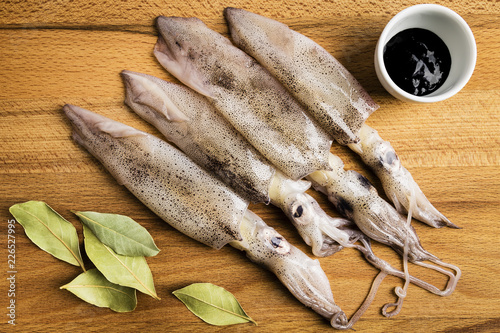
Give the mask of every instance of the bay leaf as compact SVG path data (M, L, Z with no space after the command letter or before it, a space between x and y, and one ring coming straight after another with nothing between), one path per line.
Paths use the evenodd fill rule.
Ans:
M65 289L76 295L76 296L89 303L99 307L106 307L117 312L129 312L134 310L137 304L136 293L135 289L118 285L108 281L101 272L94 268L81 274L69 283L61 287L61 289Z
M157 299L161 299L157 295L155 289L151 271L144 257L142 256L124 256L118 254L99 240L85 224L83 225L85 249L89 258L97 268L110 282L124 286L134 288Z
M117 253L121 255L132 256L155 256L159 251L155 244L153 239L147 230L138 223L129 217L124 215L92 212L74 212L86 226L90 228L94 234L101 242L110 247Z
M57 258L76 266L80 266L85 270L80 251L78 236L75 227L44 202L38 201L30 201L13 205L8 210L23 227L28 238L40 248Z
M256 325L258 324L247 315L233 294L221 287L208 283L195 283L173 292L176 297L183 302L190 311L207 323L220 326L251 322Z

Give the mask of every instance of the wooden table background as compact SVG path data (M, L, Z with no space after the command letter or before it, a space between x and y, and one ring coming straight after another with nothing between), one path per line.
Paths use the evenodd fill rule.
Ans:
M13 204L30 200L44 200L74 224L80 233L82 228L69 210L90 210L128 215L148 228L162 251L158 256L148 259L161 302L138 292L138 307L133 313L121 314L89 305L60 288L79 274L79 268L58 261L32 244L18 225L16 229L16 330L21 331L165 331L291 331L295 332L329 330L328 322L298 302L272 274L249 262L242 253L230 247L217 251L200 244L174 230L155 216L109 175L97 161L70 139L70 126L60 109L66 102L78 105L155 134L155 130L123 105L124 89L118 73L123 69L138 71L176 81L158 65L152 54L157 33L152 22L157 15L198 16L212 29L228 35L222 12L225 6L241 7L279 20L320 43L347 67L381 106L366 122L392 144L431 202L463 230L433 229L414 220L414 225L426 249L462 269L463 275L456 290L450 297L442 298L411 286L401 314L389 320L380 314L381 305L396 300L392 289L403 282L391 276L385 280L372 306L354 328L359 332L485 332L500 331L500 220L500 73L499 69L500 9L498 0L437 1L456 11L469 23L477 42L478 60L472 79L460 93L447 101L429 105L408 104L396 100L383 90L373 69L373 53L378 36L389 19L403 8L418 3L414 1L351 0L303 1L164 1L157 0L135 1L48 1L0 1L0 180L1 184L0 221L1 238L0 275L0 331L14 329L7 324L7 224L11 217L7 209ZM259 325L244 324L222 328L205 324L186 309L170 292L194 282L210 282L226 288L236 296L246 311ZM350 317L364 299L376 271L353 250L348 249L319 261L330 280L336 302ZM282 213L272 206L252 205L253 210L301 249L310 253ZM363 173L381 190L380 184L353 153L335 145L331 150L343 158L347 167ZM411 272L443 287L445 278L410 265ZM401 260L390 250L376 243L375 252L399 268ZM336 215L324 196L311 192L329 214Z

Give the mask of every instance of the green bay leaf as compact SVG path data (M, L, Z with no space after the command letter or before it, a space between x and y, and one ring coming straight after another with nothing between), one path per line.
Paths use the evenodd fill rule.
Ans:
M9 211L23 227L28 238L35 244L43 250L51 254L55 257L76 266L80 266L85 270L80 251L78 236L75 227L45 203L40 201L29 201L24 203L16 204L10 207Z
M96 269L91 269L81 274L69 283L61 287L61 289L66 289L85 301L99 307L106 307L117 312L129 312L134 310L137 304L136 293L135 289L118 285L110 282Z
M153 239L147 230L131 218L123 215L92 212L74 212L86 226L90 228L94 234L101 242L110 247L118 254L129 256L155 256L159 251L155 244Z
M101 242L85 224L83 225L85 250L89 258L97 268L110 282L124 286L136 289L157 299L161 299L157 295L155 289L151 271L144 257L142 256L125 256L117 254L115 251Z
M209 324L222 326L242 323L251 322L256 325L258 324L247 315L233 294L221 287L208 283L195 283L173 292L176 297L184 303L189 310L201 319Z

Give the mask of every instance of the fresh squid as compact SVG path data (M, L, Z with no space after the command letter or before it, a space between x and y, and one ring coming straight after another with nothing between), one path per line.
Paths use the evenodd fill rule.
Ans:
M394 149L389 142L382 139L376 130L365 124L361 128L359 134L361 140L357 143L353 143L348 145L353 151L357 152L362 159L376 174L381 181L383 187L385 192L400 213L407 214L411 207L413 217L435 228L440 228L445 226L453 228L459 228L433 206L427 198L413 178L411 174L402 164ZM411 206L412 200L414 200L413 205Z
M344 219L332 218L322 210L316 200L304 192L310 187L310 182L292 180L269 164L216 110L205 97L186 87L165 81L150 75L129 71L121 71L126 88L125 103L140 116L158 129L168 140L172 142L194 161L207 170L219 176L219 178L246 198L255 202L263 202L267 200L282 209L296 227L306 243L312 247L313 253L317 256L326 256L334 253L344 247L353 247L359 250L371 264L388 274L404 277L403 273L396 270L373 254L369 241L357 228L352 228L352 222ZM431 286L411 276L411 282L433 292L437 292ZM363 245L353 244L359 240ZM257 192L254 187L264 189Z
M443 226L456 227L429 202L407 169L403 167L395 151L387 141L382 140L375 130L363 123L367 117L378 107L354 77L328 52L312 40L277 21L238 8L226 8L224 13L227 21L232 39L236 45L253 57L276 77L307 109L310 113L337 142L348 146L359 155L368 166L373 169L381 181L385 192L400 213L406 214L411 210L413 217L431 226L438 228Z
M92 112L72 105L66 105L63 109L73 126L73 139L84 147L100 161L119 183L127 187L134 195L157 215L182 233L217 250L227 244L245 252L250 260L262 265L274 273L290 292L304 304L329 320L333 327L341 329L346 328L348 324L346 316L334 301L329 282L318 261L313 260L289 243L272 228L266 225L258 216L247 209L248 202L171 145L151 135Z
M153 52L161 64L182 82L207 97L217 109L257 150L288 176L294 179L305 176L313 182L313 186L325 193L342 214L352 219L362 231L372 238L392 247L402 254L407 253L411 261L439 271L449 276L447 287L438 294L449 295L454 289L461 271L456 267L443 263L422 248L413 228L406 221L392 206L380 198L375 189L366 178L353 171L344 172L342 168L338 168L337 157L330 158L328 138L316 122L307 116L307 111L299 103L293 103L293 97L277 83L275 78L245 53L231 44L228 39L211 30L201 21L195 18L160 17L156 20L159 31L158 41ZM296 161L307 162L307 168L300 168L301 172L293 172L282 165L294 165ZM420 261L429 260L455 270L455 275L441 268ZM306 149L305 140L316 143L314 151ZM341 179L343 174L351 176L345 181ZM280 163L275 163L276 156L280 156ZM304 155L303 148L297 149L300 144L308 153ZM306 130L296 131L299 127ZM293 149L285 148L292 145Z

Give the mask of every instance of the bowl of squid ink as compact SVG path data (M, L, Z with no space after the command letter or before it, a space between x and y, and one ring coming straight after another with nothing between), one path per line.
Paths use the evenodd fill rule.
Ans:
M430 4L421 4L406 8L391 19L384 29L377 43L374 59L376 74L383 87L392 95L400 100L421 103L430 103L444 100L458 93L468 82L474 70L477 54L476 44L472 31L463 18L449 8L440 5Z

